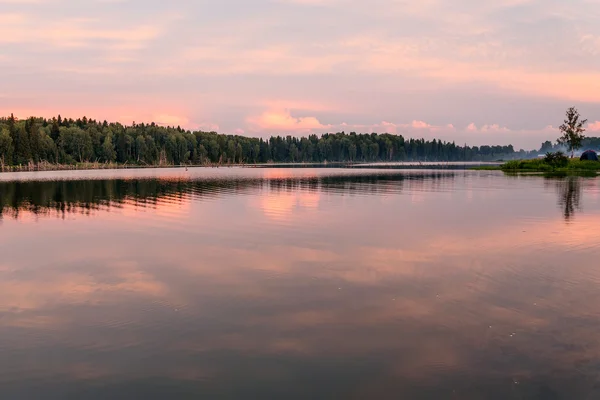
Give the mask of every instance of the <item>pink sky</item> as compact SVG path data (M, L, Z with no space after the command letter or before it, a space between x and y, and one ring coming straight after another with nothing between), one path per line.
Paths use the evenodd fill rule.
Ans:
M590 122L588 134L600 136L600 2L596 0L574 0L567 3L543 0L450 1L438 0L408 1L291 0L151 1L131 0L0 0L0 71L4 79L0 89L0 114L30 115L88 117L129 122L153 121L190 128L259 136L286 134L302 135L332 131L385 132L476 144L513 144L517 147L536 148L544 140L555 139L566 108L575 105Z

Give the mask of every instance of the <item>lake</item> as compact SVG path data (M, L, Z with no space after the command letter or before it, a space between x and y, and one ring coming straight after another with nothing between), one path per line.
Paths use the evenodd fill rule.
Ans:
M508 176L496 171L252 168L195 168L52 172L0 174L0 398L7 399L438 399L600 399L600 180L596 178L547 178L540 176Z

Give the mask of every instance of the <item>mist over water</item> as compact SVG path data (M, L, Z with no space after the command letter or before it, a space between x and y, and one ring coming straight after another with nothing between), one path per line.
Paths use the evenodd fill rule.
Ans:
M3 398L85 399L108 398L228 398L585 399L599 397L600 347L600 272L595 263L600 257L600 181L596 178L546 178L539 176L506 176L499 172L429 170L265 169L220 169L93 171L0 175L0 386Z

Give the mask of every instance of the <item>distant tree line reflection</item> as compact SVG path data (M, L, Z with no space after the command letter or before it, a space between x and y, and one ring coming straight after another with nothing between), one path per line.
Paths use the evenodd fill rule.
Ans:
M231 194L248 193L252 191L265 190L273 192L302 190L339 193L345 195L359 195L400 192L407 186L412 189L440 190L454 179L455 174L441 171L428 173L337 175L300 177L264 178L198 179L128 179L94 180L22 181L0 182L0 218L4 216L18 217L21 212L29 212L37 215L77 213L88 214L96 210L109 210L113 208L121 208L128 204L143 207L155 208L162 204L188 202L194 199L208 199Z

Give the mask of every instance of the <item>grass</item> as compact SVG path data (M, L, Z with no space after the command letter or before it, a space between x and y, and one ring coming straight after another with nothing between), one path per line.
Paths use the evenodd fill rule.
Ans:
M183 164L179 165L171 164L152 165L108 163L90 162L80 162L69 164L55 164L44 161L36 164L32 163L21 165L15 165L9 166L0 164L0 172L23 172L46 171L79 170L119 169L163 168L204 167L212 167L219 166L223 167L238 166L254 166L254 164L218 164L214 163L196 164Z
M576 159L572 159L574 160L570 160L569 164L570 165L566 168L570 170L593 171L600 171L600 162L596 161L583 161Z
M504 171L508 171L509 172L513 171L532 172L548 172L553 170L554 168L550 165L544 162L544 160L538 159L533 159L529 160L515 160L509 161L499 167Z
M495 171L502 170L501 166L499 165L485 165L483 166L478 166L470 168L471 170L488 171Z
M21 172L44 171L76 170L107 169L132 168L141 168L144 166L132 165L128 165L113 163L83 162L71 164L55 164L44 161L36 164L32 163L21 165L14 165L12 166L0 165L0 172Z
M555 173L584 172L593 172L600 171L600 162L594 161L582 161L578 159L570 159L568 165L564 167L555 168L547 163L542 159L533 159L529 160L517 160L509 161L502 165L498 168L506 172L532 172Z

